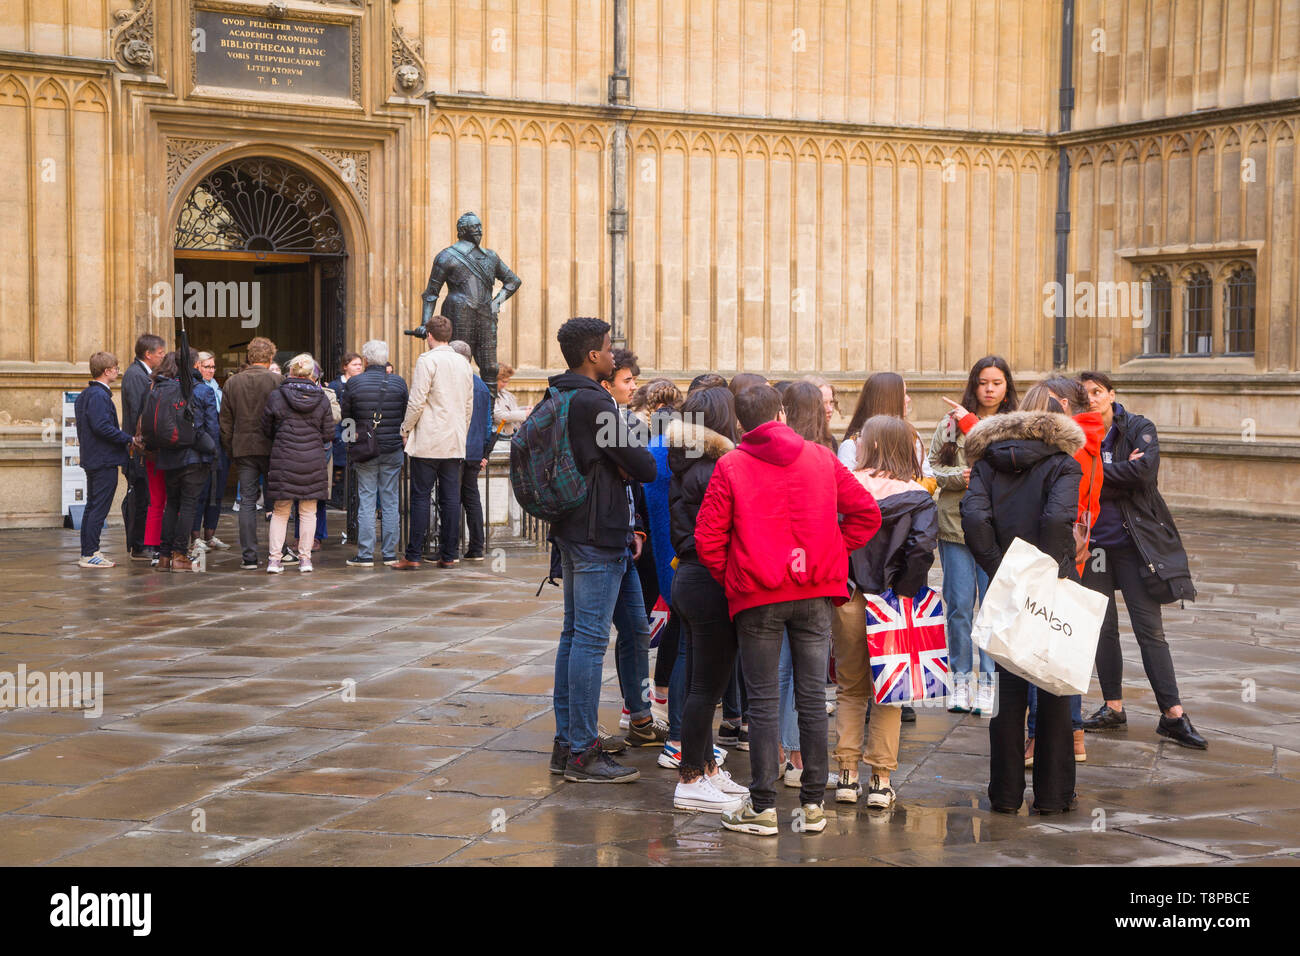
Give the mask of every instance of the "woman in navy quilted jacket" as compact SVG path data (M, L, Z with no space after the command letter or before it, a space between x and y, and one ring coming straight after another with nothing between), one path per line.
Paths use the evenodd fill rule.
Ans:
M303 353L291 359L286 368L288 378L269 394L262 418L262 431L272 442L266 490L267 498L276 502L271 522L268 573L277 574L282 572L282 556L289 517L297 500L300 518L299 551L299 572L310 572L318 500L328 495L327 452L333 437L334 419L329 400L321 387L312 380L316 363L311 355Z

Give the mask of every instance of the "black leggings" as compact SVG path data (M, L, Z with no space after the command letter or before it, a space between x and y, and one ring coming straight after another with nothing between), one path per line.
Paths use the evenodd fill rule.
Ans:
M1095 551L1085 567L1083 584L1093 590L1108 595L1109 603L1101 629L1096 654L1096 670L1104 700L1123 700L1122 681L1123 665L1115 591L1122 592L1146 673L1160 709L1166 712L1181 703L1169 646L1163 630L1161 604L1148 593L1143 582L1144 564L1138 551L1132 547L1108 548L1099 560Z
M681 564L674 577L672 589L672 611L681 621L681 639L687 641L687 695L682 718L682 758L680 770L684 776L701 773L713 760L713 715L734 671L738 643L723 589L702 565L689 561Z

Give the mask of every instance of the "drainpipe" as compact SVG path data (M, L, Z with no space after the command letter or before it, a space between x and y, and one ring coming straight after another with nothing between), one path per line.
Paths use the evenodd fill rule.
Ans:
M610 309L611 339L615 347L626 346L627 272L627 240L628 224L627 197L628 149L627 144L628 122L621 110L614 124L610 155L612 193L607 217L611 254ZM630 102L630 79L628 72L629 17L627 0L614 0L614 68L608 79L608 101L611 106L626 107Z
M1055 225L1056 240L1055 275L1060 293L1056 296L1053 359L1055 368L1064 368L1068 363L1068 345L1065 296L1063 291L1067 288L1068 246L1070 227L1069 197L1070 167L1066 148L1062 145L1058 150L1058 168L1057 201ZM1061 27L1061 74L1059 100L1061 134L1070 131L1074 96L1072 77L1074 10L1074 0L1063 0Z

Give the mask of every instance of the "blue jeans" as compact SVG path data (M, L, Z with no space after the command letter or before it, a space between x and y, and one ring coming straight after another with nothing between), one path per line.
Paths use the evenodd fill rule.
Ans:
M1038 687L1029 683L1028 693L1027 737L1032 739L1035 735ZM1082 730L1081 695L1071 695L1070 700L1070 714L1072 729L1076 731Z
M617 633L615 645L616 662L624 707L629 711L630 719L639 721L650 716L649 642L650 638L649 626L640 579L636 566L629 553L626 560L613 615L613 622Z
M358 498L357 559L373 560L376 535L376 498L382 514L382 556L385 561L396 559L400 533L399 496L400 475L403 461L403 450L399 448L391 452L382 453L369 461L351 464L357 483Z
M971 637L976 593L982 601L989 584L988 576L976 563L971 551L963 544L940 540L939 548L943 574L942 594L946 619L951 672L956 675L973 673L977 659L979 672L984 675L994 675L994 660L974 647Z
M603 659L609 643L609 631L624 578L629 574L640 585L628 553L606 560L575 559L565 542L556 539L561 560L565 612L555 665L553 704L556 722L556 741L569 744L571 752L578 753L596 745L598 713Z
M780 715L779 720L779 730L782 747L788 756L790 751L800 751L800 739L797 714L794 696L793 668L788 634L783 634L778 670Z

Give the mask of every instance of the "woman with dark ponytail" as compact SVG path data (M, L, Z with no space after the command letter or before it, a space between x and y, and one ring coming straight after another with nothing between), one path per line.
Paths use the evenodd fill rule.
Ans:
M971 712L991 716L994 704L995 673L993 660L973 646L971 639L976 594L982 600L990 581L965 544L959 506L968 486L970 473L964 454L965 436L980 420L1017 409L1018 398L1009 366L1001 356L991 355L979 359L973 366L960 404L944 398L951 409L940 422L930 443L929 460L938 483L939 549L943 573L943 593L954 691L948 709L953 712Z

